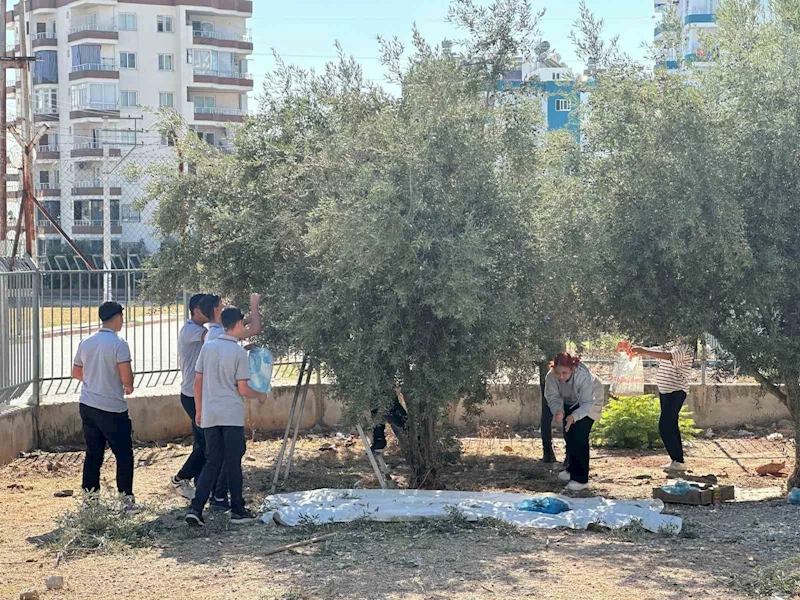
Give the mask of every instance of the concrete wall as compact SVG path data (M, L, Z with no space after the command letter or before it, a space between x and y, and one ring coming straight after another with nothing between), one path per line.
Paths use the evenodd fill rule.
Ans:
M34 437L33 410L28 407L13 407L0 414L0 465L6 464L17 458L20 452L28 452L34 448Z
M757 385L693 386L686 402L700 428L731 428L749 424L772 423L789 417L789 410L773 396L764 394ZM162 441L190 434L190 424L177 395L131 397L129 404L135 439L142 441ZM519 429L540 427L541 398L538 386L520 390L507 386L495 386L494 403L486 407L480 421L501 421ZM40 447L82 444L82 434L77 401L44 405L39 408ZM0 416L0 466L12 460L21 452L31 450L34 444L32 408L12 408ZM272 399L263 405L248 399L246 406L247 427L264 431L283 431L287 423L294 391L293 386L275 388ZM327 387L311 385L309 389L301 427L305 430L314 426L333 427L340 423L342 415L341 406L327 398ZM453 406L449 419L451 424L461 429L471 429L475 424L464 417L463 405ZM656 394L655 386L647 386L646 392Z

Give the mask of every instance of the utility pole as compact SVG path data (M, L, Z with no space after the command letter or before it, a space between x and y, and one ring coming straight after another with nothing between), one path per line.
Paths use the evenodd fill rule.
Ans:
M0 256L5 256L7 245L8 206L7 201L7 90L6 71L4 67L1 71L3 76L2 87L0 91ZM2 56L7 58L7 33L6 22L7 0L0 0L0 15L2 15L2 33L0 37L2 41Z
M33 114L30 93L31 86L27 44L27 30L28 26L26 0L20 0L20 48L22 63L21 91L22 95L22 136L27 144L32 137ZM33 148L23 154L24 167L23 172L24 181L22 197L25 225L26 253L34 261L36 256L35 245L35 238L36 226L32 199L34 194L33 175Z
M103 119L103 131L101 134L101 140L103 156L102 170L103 200L103 268L105 271L103 278L104 296L104 301L111 301L112 292L111 287L111 223L111 202L110 175L108 167L109 147L105 140L109 137L109 120L106 115Z

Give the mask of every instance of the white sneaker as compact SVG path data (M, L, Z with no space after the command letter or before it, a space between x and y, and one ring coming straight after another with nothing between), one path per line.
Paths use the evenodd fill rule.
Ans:
M570 481L567 485L565 489L569 491L576 491L574 492L586 490L588 486L588 483L580 483L576 481Z
M667 472L685 472L687 469L685 462L672 461L662 466L662 469Z
M188 480L181 480L173 476L170 480L170 488L177 494L190 501L194 499L195 495L195 490L190 481Z
M558 474L558 478L560 481L567 482L571 480L571 476L569 472L567 470L563 470Z

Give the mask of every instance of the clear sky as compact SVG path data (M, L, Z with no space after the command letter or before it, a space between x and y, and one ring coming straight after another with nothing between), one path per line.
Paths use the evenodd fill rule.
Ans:
M273 69L272 51L273 47L288 63L320 69L334 56L334 41L339 40L347 53L357 57L369 79L383 82L383 70L377 59L378 55L377 35L388 37L397 36L408 45L412 26L415 22L428 41L433 44L460 37L458 31L445 21L449 0L255 0L253 17L250 22L255 44L250 70L255 76L255 93L260 96L264 74ZM623 50L636 58L644 59L640 46L644 42L652 42L654 25L653 0L587 0L587 5L597 16L605 18L607 35L619 35ZM541 24L542 35L576 72L582 72L584 65L577 61L567 37L578 14L578 0L533 0L534 7L547 9ZM488 4L488 0L478 0Z

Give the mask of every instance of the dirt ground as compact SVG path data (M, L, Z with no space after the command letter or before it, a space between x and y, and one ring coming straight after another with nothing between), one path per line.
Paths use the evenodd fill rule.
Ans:
M476 525L455 522L367 523L311 528L269 528L260 523L232 528L224 515L209 516L210 526L197 533L182 522L186 503L165 487L190 450L185 443L136 448L136 500L152 504L160 532L148 548L62 560L56 568L54 552L34 538L56 530L58 516L76 507L76 498L53 498L55 490L79 488L82 452L34 453L0 469L0 598L18 598L20 591L36 587L46 599L173 598L301 599L306 598L434 599L508 598L645 600L699 598L746 599L745 583L770 582L778 577L767 570L800 554L800 507L789 505L780 495L785 481L755 476L753 468L767 462L793 456L792 442L728 438L698 441L689 448L687 460L696 475L715 474L725 483L736 483L741 501L714 507L668 507L668 512L684 517L684 531L679 537L640 532L515 530L492 523ZM553 470L537 461L542 449L538 439L463 439L463 457L442 475L441 487L448 489L532 492L561 490ZM362 450L354 440L318 435L299 439L295 468L285 489L377 487ZM666 479L657 467L665 461L664 453L594 450L589 494L618 498L645 498ZM268 490L280 441L256 437L249 445L245 461L245 495L256 510ZM327 532L336 534L323 543L266 557L269 549ZM404 464L392 447L386 456L402 488ZM55 573L65 577L62 591L45 591L44 578ZM113 485L113 458L103 468L104 484ZM327 443L334 449L319 451Z

